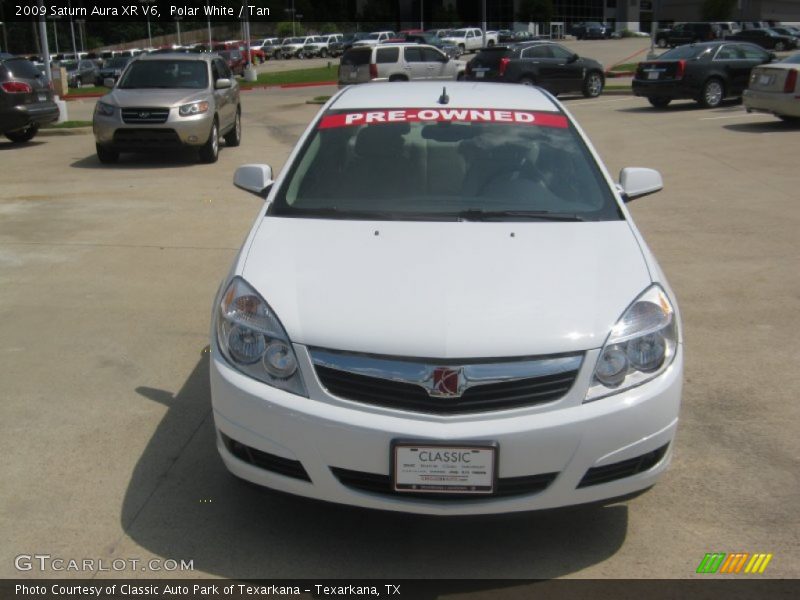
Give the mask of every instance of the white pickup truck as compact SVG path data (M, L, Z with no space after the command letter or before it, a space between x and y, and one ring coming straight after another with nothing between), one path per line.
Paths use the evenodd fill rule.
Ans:
M453 30L444 38L444 42L458 46L462 52L475 52L484 46L483 35L480 28L465 28ZM494 46L498 41L498 33L486 31L486 46Z

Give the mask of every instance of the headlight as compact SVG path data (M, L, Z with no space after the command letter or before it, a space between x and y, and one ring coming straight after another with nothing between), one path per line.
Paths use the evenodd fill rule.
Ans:
M270 385L299 395L308 396L298 366L297 359L288 336L274 312L259 294L241 278L235 277L229 284L221 298L216 316L216 329L218 346L231 365L243 373Z
M107 116L113 116L115 108L112 105L98 101L96 104L96 110L100 115Z
M664 290L659 285L652 285L633 302L614 326L598 358L590 387L585 400L590 401L637 386L661 374L671 363L676 353L678 334L675 311Z
M208 111L209 107L209 103L206 101L200 101L180 106L179 111L180 116L190 116L204 113Z

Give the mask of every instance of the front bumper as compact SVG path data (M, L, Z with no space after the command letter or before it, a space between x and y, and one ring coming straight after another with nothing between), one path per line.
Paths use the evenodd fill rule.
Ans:
M214 114L212 109L203 114L186 117L179 116L177 107L171 108L166 122L158 124L139 124L122 122L120 107L116 107L112 116L105 116L95 112L93 120L93 130L96 142L99 145L120 151L131 150L129 151L181 147L200 147L208 140L213 122Z
M743 92L743 103L748 112L753 111L800 118L800 96L794 93L772 92L768 92L748 89Z
M42 125L56 121L59 116L59 107L52 101L45 101L36 103L19 105L11 107L0 114L0 131L5 132L10 131L14 131L26 128L31 124Z
M306 497L367 508L437 515L489 514L545 509L595 502L632 494L650 488L669 465L678 418L682 383L682 346L670 367L657 378L641 386L586 404L582 403L599 350L588 352L572 390L561 399L548 404L498 412L454 416L424 415L357 403L334 397L320 386L305 346L294 345L310 398L303 398L269 386L244 375L230 367L213 342L210 375L218 449L227 468L237 476L263 486ZM390 447L395 439L498 443L498 477L509 482L548 476L546 483L534 492L501 497L463 498L408 497L380 488L390 474ZM631 475L587 485L587 476L618 471L624 463L646 465ZM358 481L377 482L369 492Z

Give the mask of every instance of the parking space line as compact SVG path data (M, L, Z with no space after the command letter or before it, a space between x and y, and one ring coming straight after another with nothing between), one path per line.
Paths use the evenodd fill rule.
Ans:
M734 115L730 115L714 117L703 117L698 120L713 120L726 119L748 117L746 118L757 117L771 117L771 115L765 114L754 113L750 113L742 112Z

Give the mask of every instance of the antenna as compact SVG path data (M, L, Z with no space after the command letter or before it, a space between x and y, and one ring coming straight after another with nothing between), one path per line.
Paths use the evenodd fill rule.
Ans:
M446 87L443 87L442 93L438 100L438 103L441 104L445 105L449 103L449 97L447 94Z

